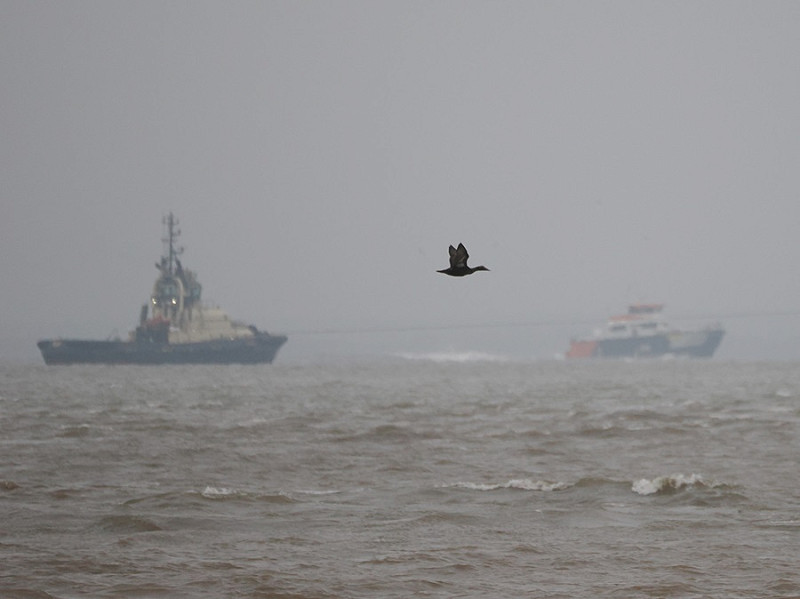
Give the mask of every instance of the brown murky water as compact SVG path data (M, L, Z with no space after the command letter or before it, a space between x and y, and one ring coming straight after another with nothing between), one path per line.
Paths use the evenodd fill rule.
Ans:
M800 549L800 365L776 363L665 362L531 363L437 355L367 364L233 367L0 367L0 597L209 597L471 597L768 598L800 596L797 556Z

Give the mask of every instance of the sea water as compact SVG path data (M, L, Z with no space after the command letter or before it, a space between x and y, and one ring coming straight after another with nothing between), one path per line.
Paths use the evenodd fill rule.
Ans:
M0 596L6 598L144 597L173 598L406 598L410 597L763 598L800 597L800 474L800 364L700 361L608 362L519 362L488 355L444 353L361 362L268 366L72 367L0 366Z

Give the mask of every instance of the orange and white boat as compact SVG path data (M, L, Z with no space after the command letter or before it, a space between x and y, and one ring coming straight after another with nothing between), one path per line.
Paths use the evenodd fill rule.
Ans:
M663 319L663 304L631 304L626 314L610 317L605 328L588 337L572 340L570 347L566 354L566 358L599 358L657 357L669 355L696 357L711 357L719 346L725 331L718 322L698 329L681 329L672 327Z

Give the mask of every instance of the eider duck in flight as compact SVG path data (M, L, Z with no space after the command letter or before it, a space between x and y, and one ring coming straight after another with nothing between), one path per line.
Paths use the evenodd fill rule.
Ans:
M477 271L488 271L489 269L482 265L472 268L467 265L467 261L469 257L466 248L460 242L457 249L449 245L450 267L446 269L437 271L437 272L453 276L459 277L471 274Z

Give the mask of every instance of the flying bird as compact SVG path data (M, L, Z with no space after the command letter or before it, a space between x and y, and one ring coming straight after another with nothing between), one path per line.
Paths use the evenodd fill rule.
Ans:
M453 276L459 277L471 274L477 271L488 271L489 269L482 265L473 268L468 266L467 262L469 255L463 244L459 243L458 248L454 248L451 244L449 247L450 267L446 269L437 271L437 272Z

